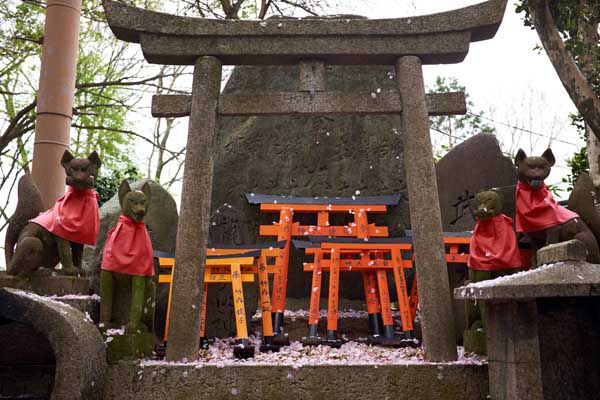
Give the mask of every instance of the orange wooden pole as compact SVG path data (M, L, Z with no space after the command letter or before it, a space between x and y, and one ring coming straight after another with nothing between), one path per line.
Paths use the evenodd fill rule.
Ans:
M410 310L411 316L411 320L415 320L419 300L418 291L417 279L416 272L414 273L413 279L409 301Z
M263 336L264 338L273 336L273 329L271 313L271 307L267 266L267 261L265 256L261 254L258 260L258 271L259 289L261 305L262 316Z
M204 283L204 290L202 300L201 318L200 323L199 335L201 338L205 338L206 319L207 311L207 306L206 308L207 302L208 288L208 284Z
M339 278L340 251L337 249L331 249L331 262L329 278L328 310L327 321L327 340L335 341L337 338L336 333L338 325L338 300Z
M384 334L386 338L394 338L393 327L393 319L391 310L391 306L387 281L386 270L378 269L376 273L378 281L380 297L382 312L382 316L384 328Z
M231 268L232 290L233 294L234 308L236 327L236 335L238 339L248 339L247 323L246 320L244 299L242 281L240 263L232 263Z
M283 332L282 328L286 301L286 295L288 271L293 219L293 211L288 208L282 208L280 212L280 217L278 235L277 241L286 240L285 246L280 253L276 262L280 272L274 274L273 281L273 298L272 305L274 314L273 325L274 334L282 338L278 341L282 344L286 344L288 340L283 337Z
M309 332L308 337L318 337L318 325L320 309L320 300L322 280L322 271L321 267L322 251L318 250L314 255L314 266L312 279L311 292L309 311Z
M362 277L366 300L368 314L375 314L380 313L381 309L381 305L379 301L379 293L377 287L376 272L362 272Z
M403 331L413 331L413 326L407 290L400 250L396 248L392 248L392 263L398 299Z
M166 341L168 340L169 325L171 308L172 301L173 283L172 278L173 280L173 275L175 266L173 265L171 269L171 280L169 284L169 292L167 306L167 311L165 324L165 328L163 340Z

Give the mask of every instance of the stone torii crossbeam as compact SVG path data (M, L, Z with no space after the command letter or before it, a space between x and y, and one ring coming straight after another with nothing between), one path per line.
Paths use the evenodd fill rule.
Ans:
M217 117L223 116L290 115L321 116L335 114L400 114L404 136L407 183L418 273L423 337L426 359L433 361L455 360L457 356L449 287L442 234L442 227L428 121L428 115L447 115L465 113L464 93L425 94L421 64L459 63L466 57L471 42L486 40L494 36L503 18L507 0L493 0L448 12L409 18L373 20L365 19L271 19L264 21L217 20L183 17L140 9L110 0L103 0L109 25L118 39L140 44L146 60L151 63L195 66L191 96L154 96L152 108L153 115L159 117L190 117L176 250L171 328L167 356L169 360L196 359L198 352L198 333L203 285L202 278L208 233L213 174L213 163ZM221 70L223 65L301 65L298 92L248 96L220 95ZM329 65L395 65L399 90L381 93L349 93L327 92L325 85L325 67Z

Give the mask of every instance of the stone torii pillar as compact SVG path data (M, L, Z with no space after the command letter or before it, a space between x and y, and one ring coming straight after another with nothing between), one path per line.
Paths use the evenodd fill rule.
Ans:
M205 259L206 246L210 222L210 204L213 181L214 150L217 116L217 105L220 92L222 65L216 57L199 57L195 64L192 91L191 107L186 150L186 160L194 160L194 162L184 162L183 185L185 189L182 193L180 215L177 233L177 238L187 238L176 242L176 272L172 283L177 290L173 290L170 325L169 342L167 349L167 359L172 360L193 359L197 358L199 343L199 310L201 310L204 285L200 284L204 278L204 262L198 262ZM192 318L176 318L177 315ZM198 243L203 245L189 245Z
M405 157L414 245L417 256L417 271L423 323L422 327L426 358L431 361L448 361L457 359L456 346L439 204L428 125L428 116L466 113L464 93L425 94L421 64L460 63L468 53L470 42L492 39L502 20L507 0L493 0L449 12L409 18L377 20L355 19L247 21L216 20L182 17L143 10L111 0L103 0L109 25L119 39L140 44L146 59L151 63L195 66L192 96L154 96L152 108L153 115L159 117L190 117L180 223L178 230L170 337L167 353L168 360L194 359L198 351L198 328L204 259L207 240L212 182L212 149L217 118L226 116L301 115L307 116L401 114L407 156ZM217 80L222 65L300 65L300 84L297 91L251 95L219 95ZM383 92L373 96L369 93L344 93L326 91L324 75L326 65L396 65L399 90Z
M449 283L446 267L441 216L430 134L427 107L421 62L419 58L414 56L400 57L396 64L396 71L400 93L404 108L402 115L402 127L405 134L404 138L405 150L407 155L405 164L411 223L414 239L415 262L419 276L434 276L438 279L418 279L418 290L427 294L419 299L421 315L423 343L430 358L440 360L453 360L457 359L456 341L452 335L442 335L438 332L455 332L451 295L448 291Z

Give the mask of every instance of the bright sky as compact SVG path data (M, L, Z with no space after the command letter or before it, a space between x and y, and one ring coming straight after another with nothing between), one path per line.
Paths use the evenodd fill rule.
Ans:
M549 138L520 131L515 131L520 137L512 137L515 130L501 124L515 125L541 135L557 137L550 145L558 162L546 183L558 183L568 172L565 161L584 144L573 127L569 125L568 114L576 110L558 78L544 51L533 51L534 47L540 43L536 32L524 26L522 22L522 14L515 14L514 0L509 0L502 25L493 39L472 44L468 55L464 62L452 65L425 66L426 84L432 86L436 76L454 76L464 85L477 111L482 111L496 122L488 121L495 126L505 151L513 153L520 147L530 154L540 155L549 145ZM435 13L463 7L482 2L477 0L405 0L401 1L381 0L367 0L363 1L349 0L340 3L348 5L342 9L376 18L388 18Z

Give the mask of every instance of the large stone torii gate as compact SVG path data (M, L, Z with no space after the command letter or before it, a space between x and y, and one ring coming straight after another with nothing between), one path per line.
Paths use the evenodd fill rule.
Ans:
M152 112L155 117L190 117L189 123L180 215L177 236L173 299L167 360L197 359L199 321L202 293L203 264L208 235L216 125L218 116L295 115L320 116L334 114L400 114L404 136L407 183L415 251L417 258L423 338L426 358L432 361L456 360L457 356L449 287L442 237L442 227L427 116L460 114L466 112L464 93L425 94L421 64L459 63L466 57L471 42L486 40L494 36L503 18L507 0L493 0L448 12L409 18L373 20L365 19L272 19L265 21L242 21L189 18L145 10L110 0L103 0L109 25L118 39L140 44L146 60L151 63L195 66L191 96L154 96ZM300 78L298 92L246 96L220 94L222 64L235 65L267 65L300 64ZM327 64L395 65L399 90L376 94L327 92L325 85L325 68Z

